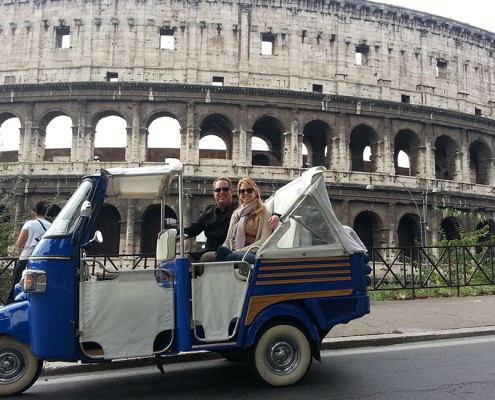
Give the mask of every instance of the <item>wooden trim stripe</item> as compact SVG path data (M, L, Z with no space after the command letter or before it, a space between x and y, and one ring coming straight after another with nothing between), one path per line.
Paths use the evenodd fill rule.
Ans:
M298 284L317 283L351 281L352 279L349 257L331 257L326 259L320 258L314 259L310 258L302 260L305 262L298 264L295 262L302 262L292 259L284 263L282 260L271 261L269 260L262 260L262 264L256 272L254 277L256 286Z
M246 326L250 325L261 311L274 304L289 301L308 299L332 297L348 296L348 295L352 294L352 289L343 289L337 290L311 292L293 293L272 295L256 296L251 297L248 308L245 323Z

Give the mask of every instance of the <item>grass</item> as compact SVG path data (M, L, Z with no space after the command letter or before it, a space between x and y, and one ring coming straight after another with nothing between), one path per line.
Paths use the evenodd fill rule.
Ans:
M428 288L424 289L417 289L414 291L415 297L413 297L413 290L393 289L373 290L369 290L370 299L373 301L400 300L408 300L426 298L456 297L458 295L457 288ZM469 286L460 288L460 296L463 297L472 296L495 295L495 286Z

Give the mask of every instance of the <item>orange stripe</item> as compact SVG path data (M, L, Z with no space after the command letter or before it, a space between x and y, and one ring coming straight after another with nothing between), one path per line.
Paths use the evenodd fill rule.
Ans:
M284 263L288 263L292 264L296 262L305 262L303 263L321 261L325 262L341 260L348 260L351 258L348 256L334 256L336 257L314 258L299 258L279 259L273 260L267 259L263 259L261 260L261 264L271 264L271 263L275 264Z
M308 292L284 294L260 296L254 296L250 298L246 319L245 325L250 325L261 311L274 304L286 301L305 299L346 296L352 294L352 289L343 289L341 290L336 290L316 292Z
M346 274L350 274L351 271L348 269L347 270L343 270L321 271L309 271L299 272L277 273L269 273L259 274L258 273L257 278L269 278L284 277L299 276L322 275L327 275Z
M278 270L301 269L324 268L345 267L349 267L351 263L336 263L334 264L323 264L301 265L297 265L275 266L264 266L259 268L260 271L274 270Z
M264 281L256 282L256 286L269 285L289 284L302 283L326 282L349 281L353 279L350 276L349 277L345 277L323 278L302 279L282 280L278 280Z

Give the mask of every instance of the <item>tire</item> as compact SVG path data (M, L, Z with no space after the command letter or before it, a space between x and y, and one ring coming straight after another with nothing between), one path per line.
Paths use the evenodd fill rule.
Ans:
M38 359L33 356L28 345L17 341L9 336L2 336L0 339L0 396L14 395L23 392L33 385L40 375L44 361Z
M311 347L307 337L298 327L291 325L274 325L263 332L250 352L250 365L256 375L263 381L270 386L288 386L296 383L305 376L311 366L312 358Z

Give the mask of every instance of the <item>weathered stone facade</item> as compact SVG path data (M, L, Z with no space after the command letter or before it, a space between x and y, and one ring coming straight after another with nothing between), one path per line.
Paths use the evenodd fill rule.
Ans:
M13 117L21 122L20 148L16 154L0 153L4 185L13 185L16 177L22 178L15 218L22 218L23 210L36 198L56 195L60 204L76 187L79 177L103 167L145 165L175 154L185 163L187 199L190 211L186 223L201 205L211 200L210 182L219 175L233 177L249 176L258 181L267 195L310 165L326 165L330 195L341 221L355 228L368 246L409 245L423 232L429 241L438 239L440 226L454 237L459 224L471 229L478 221L447 218L435 209L440 207L476 211L493 221L495 78L495 34L420 12L363 1L128 1L0 0L0 124ZM114 230L121 238L118 251L130 253L145 251L148 232L154 231L151 204L109 204L109 220L121 222ZM108 115L121 116L127 123L127 146L121 154L108 151L98 164L95 160L94 136L97 122ZM161 116L176 118L181 126L181 151L152 154L147 146L148 127ZM72 148L54 153L44 148L47 123L60 114L71 117L73 127ZM215 154L200 153L198 143L202 137L213 134L225 141L227 151ZM271 151L267 154L252 150L252 137L263 138ZM398 167L399 151L408 154L410 169ZM371 148L370 161L363 161L363 150ZM130 226L126 221L136 217L142 223ZM371 182L376 190L364 190ZM303 143L309 154L303 156ZM176 205L170 204L171 217Z

